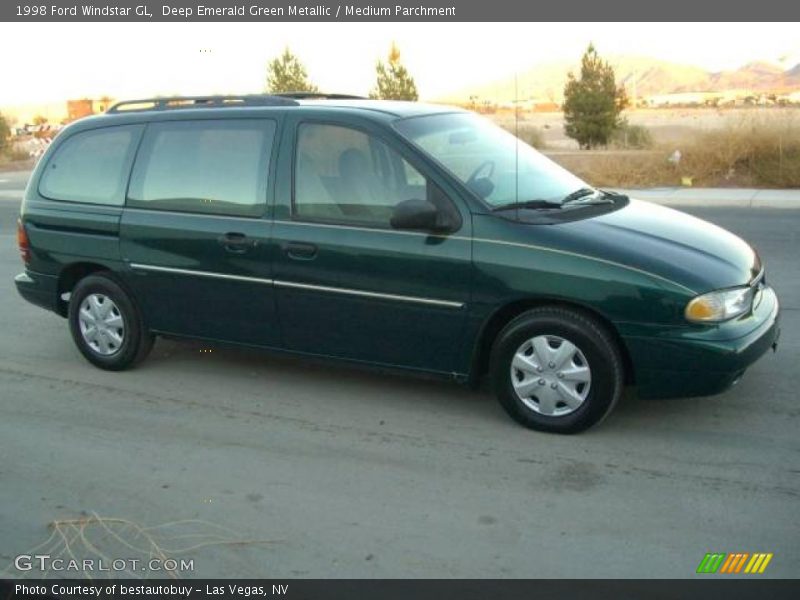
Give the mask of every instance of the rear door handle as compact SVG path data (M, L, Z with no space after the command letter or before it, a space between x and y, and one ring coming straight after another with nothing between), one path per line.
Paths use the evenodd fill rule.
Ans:
M250 248L255 246L257 242L249 238L244 234L236 232L229 232L222 235L217 238L219 244L228 252L240 254L245 252Z
M316 245L309 243L292 241L285 244L284 249L287 255L291 258L301 260L310 260L316 257L318 249Z

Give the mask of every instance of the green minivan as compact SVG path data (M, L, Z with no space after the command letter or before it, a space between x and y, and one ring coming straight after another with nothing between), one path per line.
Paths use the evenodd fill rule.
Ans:
M535 429L566 433L581 431L606 417L629 384L643 397L710 395L734 385L748 366L777 343L779 304L756 251L737 236L689 215L591 187L477 114L448 107L332 96L294 95L160 98L119 103L103 115L84 119L65 128L39 162L27 187L18 227L18 242L25 269L15 280L22 297L66 317L76 346L91 363L107 370L122 370L145 358L157 335L203 339L440 375L475 386L486 374L502 406L516 421Z

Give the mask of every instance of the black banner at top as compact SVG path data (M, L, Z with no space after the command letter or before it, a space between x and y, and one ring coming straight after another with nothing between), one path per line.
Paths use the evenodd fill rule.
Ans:
M434 0L353 1L323 0L300 2L277 0L119 0L95 1L67 0L4 0L0 5L0 21L35 22L71 22L85 21L152 22L159 21L182 22L274 22L297 21L320 22L364 22L387 21L411 22L604 21L800 21L800 3L783 0L761 0L755 3L749 0L648 0L569 0L556 2L541 0Z

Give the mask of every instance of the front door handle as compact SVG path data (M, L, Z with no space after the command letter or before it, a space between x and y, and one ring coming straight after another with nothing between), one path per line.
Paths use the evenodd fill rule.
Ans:
M228 252L239 254L245 253L248 249L256 246L256 241L249 238L244 234L236 232L228 232L218 237L217 241Z
M284 244L284 249L287 255L291 258L299 260L310 260L316 257L318 249L316 245L309 243L292 241Z

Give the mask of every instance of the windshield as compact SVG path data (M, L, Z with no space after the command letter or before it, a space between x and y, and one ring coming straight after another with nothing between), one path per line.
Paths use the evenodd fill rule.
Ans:
M409 118L396 123L396 127L401 134L438 161L491 206L496 207L522 202L542 201L559 204L568 196L577 190L588 187L586 183L544 156L524 142L482 117L471 113L451 113Z

